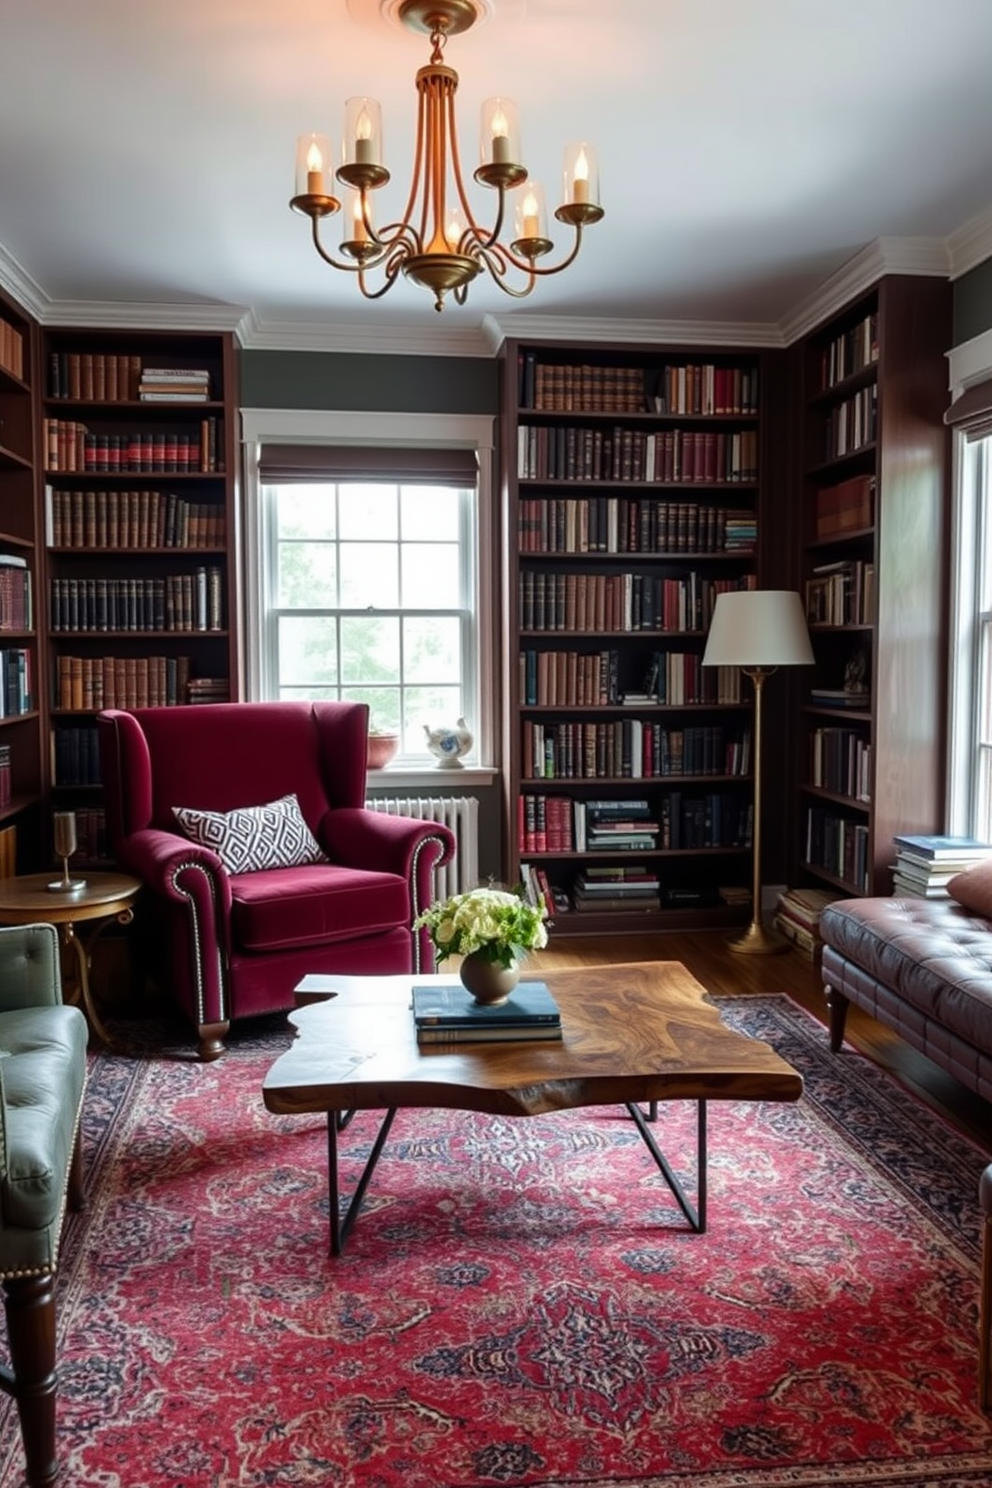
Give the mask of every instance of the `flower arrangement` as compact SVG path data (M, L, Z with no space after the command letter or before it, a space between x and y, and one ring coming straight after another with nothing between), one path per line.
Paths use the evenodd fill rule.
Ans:
M540 949L547 945L546 907L533 905L517 893L490 887L481 887L432 905L415 920L413 929L426 928L437 953L439 963L453 954L467 956L477 952L484 958L507 968L522 960L528 951Z

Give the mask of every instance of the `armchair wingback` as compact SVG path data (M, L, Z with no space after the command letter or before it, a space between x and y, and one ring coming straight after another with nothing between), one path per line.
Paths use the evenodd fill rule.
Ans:
M413 920L431 900L434 870L454 855L454 835L442 824L389 816L365 809L368 710L364 704L325 702L223 703L101 712L97 718L109 840L118 862L145 884L145 935L173 993L197 1030L200 1058L218 1057L231 1020L293 1007L293 989L304 973L395 973L433 969L433 951L426 933L412 930ZM276 813L247 812L292 797L298 802L303 838L313 837L318 861L299 861L300 835ZM230 858L231 812L243 812L253 834L247 871ZM181 826L177 809L200 817L197 842Z

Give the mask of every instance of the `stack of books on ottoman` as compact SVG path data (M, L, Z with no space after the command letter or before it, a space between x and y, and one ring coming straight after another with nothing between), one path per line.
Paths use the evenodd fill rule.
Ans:
M955 875L992 858L992 846L970 836L936 835L930 834L912 835L895 835L896 860L893 871L894 893L899 896L931 898L947 898L947 885Z
M412 990L414 1020L418 1044L435 1044L491 1041L562 1040L560 1011L546 984L540 981L521 981L502 1004L478 1004L470 992L460 985L414 986Z
M790 889L779 895L773 926L794 944L796 948L810 960L816 961L821 954L822 944L819 933L819 922L821 914L828 904L844 897L838 893L814 888L797 888Z

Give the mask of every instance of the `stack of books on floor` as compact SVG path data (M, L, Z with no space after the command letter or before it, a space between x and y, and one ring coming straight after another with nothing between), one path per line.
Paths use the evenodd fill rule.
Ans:
M414 1022L418 1043L422 1045L490 1041L562 1040L560 1011L546 984L541 981L521 981L503 1004L495 1005L478 1004L466 988L459 985L438 986L414 985L412 992Z
M900 896L931 898L947 898L947 885L955 875L992 858L992 845L969 836L921 834L917 835L896 835L893 840L897 852L893 872L894 893Z
M660 877L642 863L629 865L613 864L588 864L575 880L572 892L572 903L578 912L594 912L659 908Z
M822 950L822 943L819 932L819 920L826 906L844 896L834 892L813 888L797 888L787 890L779 895L772 926L793 943L796 948L811 961L818 960Z

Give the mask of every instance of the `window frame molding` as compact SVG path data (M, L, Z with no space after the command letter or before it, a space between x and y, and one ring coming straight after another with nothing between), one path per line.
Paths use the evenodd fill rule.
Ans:
M493 552L496 419L490 415L245 408L241 410L242 467L244 483L244 569L241 577L245 619L244 673L248 698L258 699L261 685L262 603L261 481L259 475L259 450L262 443L279 444L470 448L477 454L478 468L477 541L474 578L477 613L479 719L470 720L480 765L457 772L459 784L490 784L495 775L495 722L500 680L486 670L486 658L496 654L497 553ZM415 785L438 778L435 769L426 765L422 768L388 769L375 773L376 784L391 786Z

